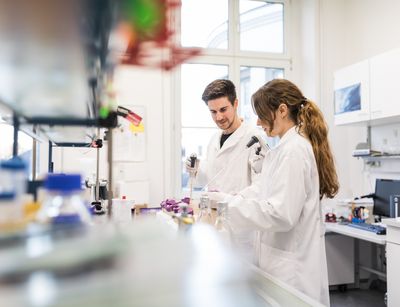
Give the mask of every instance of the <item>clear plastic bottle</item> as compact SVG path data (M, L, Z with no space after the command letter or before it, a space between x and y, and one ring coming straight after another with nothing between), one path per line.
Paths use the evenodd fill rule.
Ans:
M232 241L230 228L228 223L227 220L228 202L224 201L219 201L217 204L217 217L214 226L220 235L223 239L225 241L229 244L232 244L231 240Z
M226 214L228 206L228 203L225 201L221 201L217 203L217 215L214 227L219 231L222 230L226 230L228 226L227 225Z
M194 222L194 220L192 216L188 214L189 209L189 207L187 204L183 204L179 207L181 207L182 211L180 216L178 225L179 229L183 231L184 232L188 231Z
M91 224L92 221L89 209L85 204L81 196L81 176L77 174L49 174L45 182L46 196L42 207L38 213L37 218L39 222L55 225L70 225L68 226Z
M199 208L199 212L198 216L196 220L197 223L203 223L212 224L212 220L211 215L209 204L209 197L206 195L202 195L200 198Z
M27 182L26 163L21 159L15 156L14 158L7 160L0 161L0 193L14 193L17 199L26 192Z
M14 230L15 226L22 221L22 209L20 205L19 205L15 196L15 193L11 192L2 192L0 195L0 230L5 231Z

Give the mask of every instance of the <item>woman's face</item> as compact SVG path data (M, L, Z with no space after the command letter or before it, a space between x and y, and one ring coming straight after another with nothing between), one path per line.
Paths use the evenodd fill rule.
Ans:
M271 127L269 123L258 118L257 121L257 125L262 127L262 128L266 134L270 137L274 137L278 135L277 130L277 123L276 125L277 119L275 118L274 122L274 126L272 130L271 131Z
M275 111L273 124L273 128L271 131L271 127L270 125L267 121L261 120L259 117L257 120L257 125L262 127L262 128L269 137L275 137L277 136L282 137L285 133L287 130L286 123L288 116L288 110L286 105L282 104L281 104L277 110Z

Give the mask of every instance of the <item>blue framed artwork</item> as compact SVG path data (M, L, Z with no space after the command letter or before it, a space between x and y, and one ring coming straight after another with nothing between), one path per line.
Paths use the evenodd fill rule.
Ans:
M361 82L353 85L335 90L334 94L335 112L336 115L339 114L361 110Z

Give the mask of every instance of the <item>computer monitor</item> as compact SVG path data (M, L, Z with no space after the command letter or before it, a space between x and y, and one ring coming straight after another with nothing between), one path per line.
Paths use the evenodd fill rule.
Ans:
M374 201L373 214L376 215L388 217L391 217L390 202L390 195L400 195L400 180L382 179L376 179L375 192L373 197Z

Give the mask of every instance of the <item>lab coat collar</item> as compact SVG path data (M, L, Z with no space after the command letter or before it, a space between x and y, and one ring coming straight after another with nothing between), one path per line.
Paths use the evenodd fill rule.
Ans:
M219 155L228 149L236 145L240 140L245 133L246 131L246 124L242 122L241 124L232 134L225 142L220 150L219 149L218 155ZM218 140L220 140L220 138L222 134L222 131L221 133L219 136L220 136ZM217 146L219 146L219 141L218 142Z
M277 148L288 142L291 139L297 134L299 134L298 129L299 127L297 126L293 126L295 127L290 128L283 136L280 140L279 142L275 148Z

